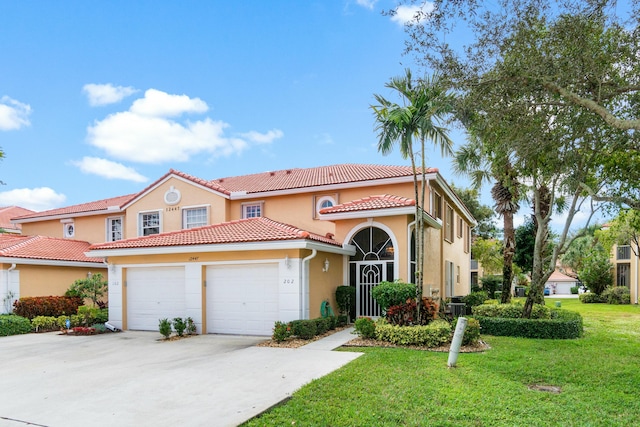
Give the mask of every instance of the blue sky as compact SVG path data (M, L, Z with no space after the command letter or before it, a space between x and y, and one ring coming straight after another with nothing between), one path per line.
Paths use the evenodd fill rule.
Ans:
M411 57L402 55L405 37L402 20L381 15L381 11L396 5L390 1L335 0L331 1L268 1L228 2L209 1L15 2L3 2L0 9L0 145L7 156L0 164L0 205L15 204L37 210L85 202L139 191L172 168L208 179L288 168L347 163L408 164L397 154L382 156L377 151L373 117L370 108L374 93L393 96L383 85L413 63ZM449 163L434 150L427 163L440 168L450 182Z
M4 2L0 4L0 143L6 158L0 162L0 206L15 205L42 210L137 192L172 168L206 179L210 179L296 167L309 167L342 163L408 164L397 152L384 157L375 150L377 140L371 108L374 93L394 97L384 84L410 67L419 73L411 56L404 56L404 21L415 13L405 8L394 19L380 12L396 6L394 0L256 1L241 2L202 1ZM429 153L428 166L438 167L448 182L468 187L468 180L452 174L449 161L436 150ZM464 133L452 128L451 136L458 145L464 143ZM491 205L488 185L483 190L482 203ZM530 209L524 208L516 220L518 225Z

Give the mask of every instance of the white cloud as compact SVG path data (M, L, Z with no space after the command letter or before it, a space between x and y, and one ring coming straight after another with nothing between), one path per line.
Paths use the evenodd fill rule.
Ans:
M421 20L426 18L421 14L427 14L427 15L433 11L434 7L433 3L429 2L424 2L421 6L415 5L402 5L397 8L395 15L391 17L391 20L399 25L403 26L409 23L415 23L416 16L419 15Z
M360 6L364 7L371 10L373 9L378 0L356 0L356 3Z
M62 194L56 193L52 188L45 187L31 189L27 188L10 190L5 192L0 192L0 205L7 206L18 206L36 211L41 211L55 208L63 205L66 200L66 196Z
M105 159L93 157L85 157L81 160L71 162L76 166L84 173L96 175L109 179L119 179L137 182L147 182L149 179L136 172L133 168L127 167L119 163Z
M283 137L284 133L278 129L273 129L265 133L260 133L256 131L252 131L242 134L241 136L252 142L259 144L270 144L275 140Z
M7 96L0 97L0 131L12 130L16 130L22 127L31 125L28 117L31 113L31 109L30 105L19 102Z
M87 132L87 139L90 144L103 150L108 156L119 160L143 163L184 162L189 160L192 156L205 153L214 156L229 155L241 152L249 146L249 142L261 144L267 144L284 135L281 130L274 129L264 133L252 131L233 137L225 135L225 131L230 125L226 123L208 118L196 121L180 120L176 117L190 113L203 113L209 110L207 104L199 98L190 98L185 95L173 95L154 89L148 89L143 98L135 100L129 110L112 114L88 127Z
M83 92L87 95L90 106L99 106L111 104L119 102L126 97L127 97L139 91L132 87L115 86L109 83L110 84L87 84L83 86Z
M143 116L158 117L174 117L182 115L184 113L203 113L209 110L206 103L198 98L190 98L185 95L173 95L154 89L150 89L145 92L144 98L135 100L130 110L132 113Z

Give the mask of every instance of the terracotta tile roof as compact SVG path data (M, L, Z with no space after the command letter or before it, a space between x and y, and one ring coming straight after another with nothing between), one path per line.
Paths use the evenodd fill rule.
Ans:
M41 236L30 236L0 235L0 257L34 259L64 261L102 263L102 258L93 258L85 256L84 253L89 250L90 243L82 241L56 238Z
M320 214L325 214L351 212L393 208L415 206L415 200L403 197L385 194L386 195L375 195L326 208L320 209Z
M556 270L550 276L547 280L547 282L576 282L578 279L571 277L560 272Z
M341 164L339 165L325 166L303 169L299 168L217 179L212 181L231 192L242 192L253 193L311 187L382 179L411 176L413 172L411 167L355 164ZM427 173L436 173L438 168L428 168Z
M7 231L21 231L21 225L11 223L10 219L19 216L27 215L35 213L34 211L20 207L16 206L10 206L8 207L0 207L0 228L1 228Z
M31 214L15 217L11 219L18 221L25 219L30 219L54 216L72 216L77 214L101 211L105 211L110 207L116 206L119 208L135 195L133 193L128 195L120 196L71 206L33 213Z
M164 233L148 236L92 245L90 250L159 247L217 244L280 241L306 239L342 247L341 243L329 238L305 231L289 225L274 221L264 217L259 217L239 220L185 230Z

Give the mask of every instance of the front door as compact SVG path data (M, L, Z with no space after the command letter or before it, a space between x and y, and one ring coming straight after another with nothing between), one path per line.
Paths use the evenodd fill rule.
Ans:
M394 281L394 265L395 251L390 237L384 230L374 227L367 227L356 234L350 243L356 247L356 254L350 258L350 284L356 287L356 316L377 317L382 315L380 308L372 297L372 289L383 281Z

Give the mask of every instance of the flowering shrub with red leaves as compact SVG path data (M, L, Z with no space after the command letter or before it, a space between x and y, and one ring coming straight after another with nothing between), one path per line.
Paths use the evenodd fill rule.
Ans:
M438 307L436 302L431 298L423 297L421 300L421 306L418 314L416 299L409 299L403 304L395 305L388 308L386 312L386 318L389 323L393 325L405 326L414 325L426 325L436 318Z
M49 316L58 317L64 315L70 316L76 314L79 306L82 305L82 299L78 297L54 296L48 296L44 297L24 297L14 302L14 314L31 319L40 316Z

